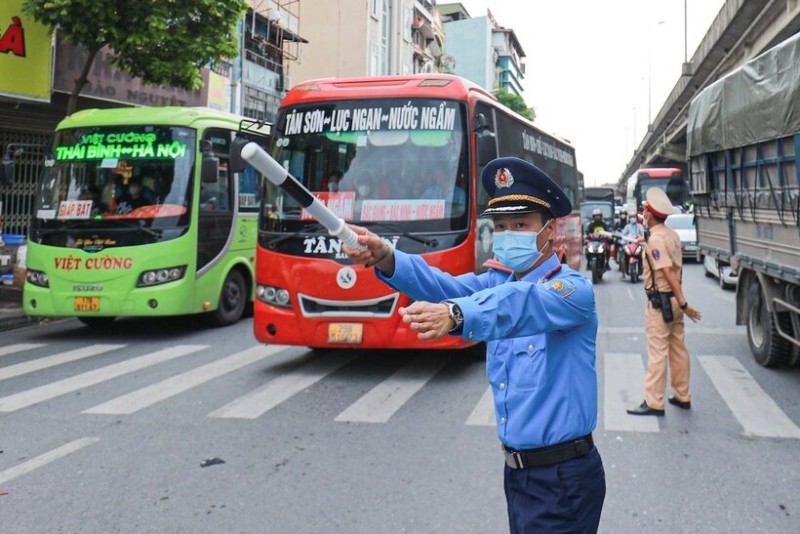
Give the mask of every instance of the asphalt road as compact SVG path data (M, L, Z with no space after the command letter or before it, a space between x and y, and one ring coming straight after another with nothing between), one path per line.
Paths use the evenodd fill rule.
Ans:
M0 333L0 495L0 532L289 532L294 533L507 532L501 456L486 395L483 357L458 352L352 351L313 352L305 348L256 345L249 320L224 329L207 329L191 318L152 321L121 320L105 331L86 328L73 320ZM594 436L605 463L608 491L600 532L798 532L800 528L800 471L796 454L800 439L800 370L759 368L750 356L744 327L734 326L734 295L703 276L701 265L688 265L683 281L689 300L703 311L703 321L687 326L692 362L693 409L689 413L668 405L665 418L635 418L623 410L641 402L646 348L642 321L643 285L620 281L614 270L595 288L602 326L598 335L599 424Z

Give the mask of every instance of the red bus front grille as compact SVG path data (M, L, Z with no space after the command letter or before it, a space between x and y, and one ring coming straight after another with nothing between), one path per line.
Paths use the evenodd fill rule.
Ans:
M345 301L322 299L316 298L301 294L298 295L300 306L303 316L310 317L367 317L384 318L392 316L400 293L393 294L375 299L368 299L353 301Z

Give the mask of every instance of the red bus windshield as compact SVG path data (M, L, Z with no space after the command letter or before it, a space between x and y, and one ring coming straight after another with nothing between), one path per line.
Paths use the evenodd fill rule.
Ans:
M426 233L466 230L468 224L469 172L467 159L468 149L464 124L464 104L443 99L409 98L399 99L328 101L282 109L278 116L274 153L277 160L332 210L345 220L366 226L388 226L397 231ZM307 230L316 225L315 221L277 187L266 184L261 232L289 232Z

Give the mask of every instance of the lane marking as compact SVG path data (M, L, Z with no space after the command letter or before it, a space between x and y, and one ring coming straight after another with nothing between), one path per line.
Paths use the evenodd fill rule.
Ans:
M100 344L96 344L37 359L32 361L17 364L0 369L0 380L4 380L10 378L37 371L51 367L101 354L107 352L121 349L127 345Z
M494 410L493 397L491 387L490 385L483 394L481 398L468 418L465 424L469 426L496 426L496 422Z
M639 416L626 413L626 409L639 405L644 397L645 368L640 354L618 353L604 353L604 409L601 423L606 431L659 432L660 428L656 416Z
M14 344L3 347L0 347L0 357L16 353L46 346L46 344L32 343L20 343L18 344Z
M192 388L263 359L285 349L283 346L268 346L258 345L232 355L169 378L98 405L85 410L81 413L96 414L129 415L168 398L179 394Z
M13 479L31 472L52 462L75 452L100 440L100 438L90 437L92 438L83 438L73 441L41 455L33 458L13 467L0 472L0 485L1 485Z
M335 421L346 422L385 423L393 415L436 374L449 362L450 358L443 355L432 356L424 355L409 363L374 388L336 417Z
M763 389L734 356L700 356L699 360L714 385L743 428L745 435L781 438L800 438L800 430Z
M352 351L348 354L339 354L322 357L274 379L253 391L234 400L228 404L210 413L208 417L221 418L256 419L265 413L296 394L308 388L317 382L350 362L356 358L356 354Z
M82 389L89 387L108 380L192 353L209 347L205 345L178 345L160 351L107 366L41 386L4 397L0 398L0 412L11 412Z

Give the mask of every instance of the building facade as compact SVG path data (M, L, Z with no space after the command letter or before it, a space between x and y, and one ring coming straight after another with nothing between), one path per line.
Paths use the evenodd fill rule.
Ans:
M409 74L423 72L438 72L443 70L444 32L433 1L427 0L313 0L298 0L302 14L303 34L308 36L308 44L304 45L297 60L289 60L293 85L308 79L330 77L353 77Z
M525 72L524 60L525 53L513 30L499 25L489 10L485 16L471 17L460 3L440 4L438 8L443 21L446 38L446 55L452 59L454 64L453 72L478 84L490 91L502 89L522 97Z

